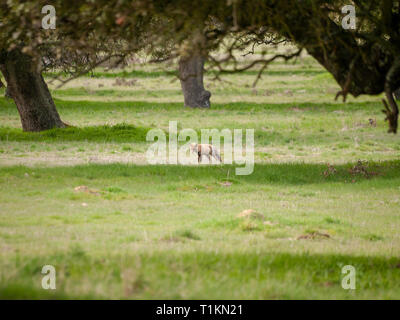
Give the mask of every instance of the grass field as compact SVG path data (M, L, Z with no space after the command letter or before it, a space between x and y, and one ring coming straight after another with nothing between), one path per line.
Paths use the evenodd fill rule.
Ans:
M332 78L309 57L304 57L295 64L274 63L265 73L255 89L251 87L257 70L222 77L225 81L214 81L212 73L205 76L206 87L213 93L211 110L184 109L179 82L169 73L153 67L141 67L134 70L95 71L92 75L75 80L58 89L54 83L50 87L62 119L74 127L38 133L23 133L14 103L0 95L0 293L0 298L231 299L400 299L400 139L388 134L381 110L381 97L360 97L344 103L333 99L338 87ZM234 176L235 165L209 166L147 165L145 153L149 145L145 140L147 131L152 128L168 129L169 120L177 120L179 128L255 129L255 169L250 176ZM57 290L41 289L41 268L48 263L57 270ZM341 267L352 264L356 270L356 290L343 290ZM240 213L249 209L248 214L240 218ZM116 82L117 77L129 82Z

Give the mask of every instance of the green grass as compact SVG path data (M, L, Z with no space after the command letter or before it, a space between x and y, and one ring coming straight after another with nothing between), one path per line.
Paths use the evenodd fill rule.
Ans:
M55 141L59 142L72 141L81 141L126 142L142 142L146 141L146 136L148 129L125 124L119 124L112 126L106 125L100 126L84 127L80 128L76 127L69 127L65 129L53 129L35 133L24 132L20 129L7 127L0 127L0 141L30 141L51 142Z
M189 253L169 251L156 251L150 254L141 253L134 256L118 255L104 255L103 258L85 255L76 257L68 251L62 254L36 258L22 262L18 266L18 284L2 285L0 293L0 298L31 298L64 299L71 298L62 287L54 292L48 292L32 287L27 279L40 281L38 274L43 258L59 267L59 274L67 284L73 285L72 298L109 298L113 293L116 298L137 297L144 299L218 299L222 296L228 296L237 299L293 299L300 298L317 299L325 296L340 299L373 297L378 289L386 294L374 297L388 299L399 297L391 281L400 281L397 264L399 259L370 258L365 256L355 257L343 255L277 254L261 255L257 253L217 253L209 252ZM345 291L340 287L341 275L337 270L349 263L355 266L360 278L356 284L358 291ZM96 284L96 290L103 293L97 295L82 284L82 279L86 284L94 284L99 275L103 275L101 283ZM192 284L189 291L181 284L187 280Z
M170 77L176 77L176 71L160 70L147 71L145 70L132 70L130 71L122 71L118 72L112 71L108 72L104 71L97 71L91 72L83 76L91 78L147 78ZM327 74L326 71L325 71L318 68L314 69L304 69L298 70L294 69L284 70L267 70L263 72L264 75L269 76L273 76L292 75L296 74L303 75L314 75ZM60 72L46 72L44 75L48 77L68 77L68 74ZM243 75L247 75L254 76L258 75L258 70L247 70L237 74ZM214 75L217 73L215 71L211 71L205 74ZM221 72L227 75L232 74L229 72Z
M36 297L51 297L47 291L40 291L40 267L45 264L53 264L58 271L58 289L54 298L72 297L113 298L274 298L399 298L396 286L400 277L399 260L393 248L399 247L398 190L400 186L400 162L371 163L369 169L379 173L371 178L353 175L349 172L350 164L337 167L337 173L326 177L323 173L326 168L322 165L300 164L257 165L253 175L230 178L232 185L228 187L220 185L234 169L228 166L212 167L102 165L44 168L8 167L1 170L0 186L12 185L14 192L0 195L2 220L0 226L0 237L3 248L14 248L1 252L2 297ZM344 291L340 285L341 265L353 264L357 271L357 290L353 292ZM237 215L243 210L252 208L264 216L272 225L260 223L250 229ZM296 240L298 236L315 231L324 232L330 234L330 239ZM87 185L99 194L73 191L77 185Z
M23 132L14 102L3 97L4 90L0 88L0 190L0 279L0 299L108 299L376 299L400 299L400 235L399 197L400 185L400 143L397 136L387 134L387 125L381 112L380 96L349 98L347 103L332 100L338 88L331 76L308 57L295 64L274 63L261 78L257 87L251 87L258 70L250 70L242 74L224 74L222 82L213 80L212 72L207 74L204 85L213 93L211 110L184 109L179 83L167 69L143 66L125 71L96 69L93 74L70 82L62 88L50 87L62 119L73 127L34 133ZM148 165L144 156L149 144L144 140L149 129L160 128L167 133L170 120L178 120L178 129L192 128L198 133L204 128L255 129L255 162L254 173L248 176L235 176L236 165L206 166ZM41 289L41 268L48 263L54 265L57 273L57 289L51 292ZM349 264L356 268L356 290L347 291L341 288L341 267ZM118 85L115 78L136 78L134 85ZM369 118L376 119L376 127L369 124ZM362 170L357 170L358 160L362 160ZM253 214L242 216L250 208Z

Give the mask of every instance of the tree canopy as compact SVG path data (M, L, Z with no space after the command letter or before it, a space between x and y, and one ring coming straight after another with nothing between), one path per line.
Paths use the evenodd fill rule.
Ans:
M240 71L262 63L261 71L272 61L279 58L290 59L299 55L301 50L305 50L330 72L342 89L336 97L349 95L358 96L362 94L373 95L384 93L386 98L383 102L385 107L384 112L389 123L389 132L397 133L398 108L392 94L400 85L400 1L386 0L354 0L349 3L354 6L357 19L355 29L343 29L342 20L345 15L341 10L349 1L295 0L282 1L276 0L255 0L251 1L237 0L206 0L199 3L187 0L145 0L53 1L52 5L56 8L56 29L45 30L40 26L44 15L41 10L47 1L26 2L21 0L8 0L0 3L0 66L4 65L8 54L16 50L22 54L30 56L34 61L42 60L40 64L35 64L38 68L55 67L62 68L78 75L88 71L104 59L115 57L123 58L142 49L157 61L199 54L213 67L226 71L226 62L233 62L232 72ZM237 67L235 51L248 51L249 46L265 44L277 44L283 41L293 42L298 48L285 54L263 52L262 57L256 59L248 66ZM216 50L223 54L218 57L212 54Z

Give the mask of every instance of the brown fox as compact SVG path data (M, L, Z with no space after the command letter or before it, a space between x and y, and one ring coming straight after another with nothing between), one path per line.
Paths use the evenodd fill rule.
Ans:
M207 156L210 162L211 161L211 157L213 157L219 161L221 163L222 161L219 152L213 145L209 144L199 144L194 143L190 144L190 150L198 155L198 163L200 163L203 155Z

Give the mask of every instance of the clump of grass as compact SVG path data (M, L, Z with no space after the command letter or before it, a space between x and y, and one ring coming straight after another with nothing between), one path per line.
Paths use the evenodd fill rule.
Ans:
M264 215L261 214L256 212L257 211L250 209L249 209L242 211L236 218L240 220L239 226L242 231L260 231L264 229L264 222L265 220Z
M133 149L129 146L126 145L121 148L123 152L124 151L132 151Z
M69 251L70 256L74 259L76 258L77 259L85 258L86 257L86 253L82 246L78 244L76 244L71 247Z
M363 235L362 238L367 240L370 241L380 241L384 240L384 237L381 236L376 234L365 234L367 235Z
M243 219L239 224L240 229L243 231L259 231L263 230L263 225L261 221L253 220L249 219L245 218L247 219Z
M119 187L114 186L110 186L110 187L105 188L105 191L112 193L124 193L127 192L123 189Z
M325 222L329 224L340 224L341 222L340 220L335 218L329 217L325 217L324 219L324 223Z
M180 230L176 231L174 235L178 237L194 240L200 240L201 238L195 233L189 229L183 229L185 230Z

